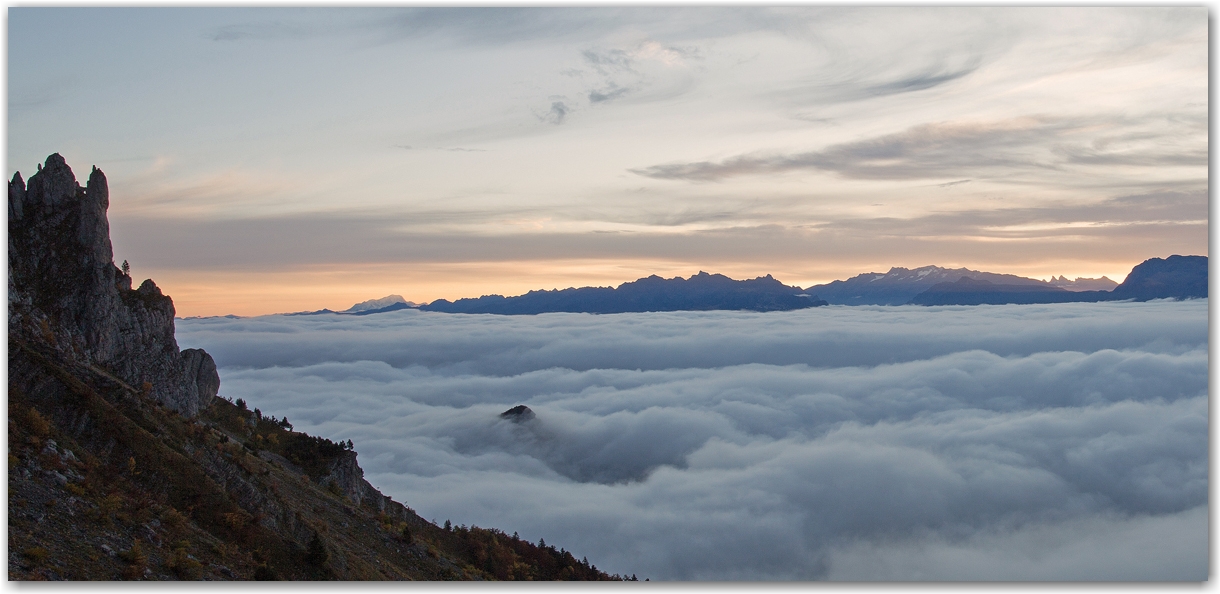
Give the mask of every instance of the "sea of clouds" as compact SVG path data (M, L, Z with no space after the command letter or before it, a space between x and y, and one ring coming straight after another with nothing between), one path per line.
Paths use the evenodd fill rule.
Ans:
M1208 568L1208 301L1121 303L956 307L826 307L789 312L683 312L601 315L491 316L402 311L366 316L277 316L177 320L179 345L206 348L220 365L222 396L244 399L268 415L287 416L299 431L354 442L368 481L429 519L496 528L566 549L608 571L670 580L1021 580L1206 580ZM519 424L498 416L517 404L527 404L538 417Z

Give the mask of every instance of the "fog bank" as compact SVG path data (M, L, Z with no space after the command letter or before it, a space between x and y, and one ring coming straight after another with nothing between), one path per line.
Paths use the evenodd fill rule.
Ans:
M659 579L1024 579L1201 580L1207 578L1207 301L956 307L829 307L789 312L683 312L639 314L449 315L407 310L378 315L179 319L178 342L210 351L220 367L223 396L243 398L269 415L288 416L298 430L355 443L369 481L430 519L497 528L565 548L606 570ZM497 416L516 404L528 404L538 418L519 424Z

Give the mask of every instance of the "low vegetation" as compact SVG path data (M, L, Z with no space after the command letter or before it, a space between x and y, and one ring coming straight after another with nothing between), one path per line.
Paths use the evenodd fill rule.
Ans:
M135 389L109 377L104 370L88 369L56 358L53 351L10 338L10 373L37 374L36 391L23 388L32 382L9 382L9 576L16 580L221 580L226 579L287 580L463 579L486 580L624 580L604 572L564 550L479 527L441 527L424 520L408 508L366 498L359 506L332 476L342 460L355 461L351 446L293 431L290 421L247 409L245 403L218 398L196 418L189 419L157 404L147 390Z

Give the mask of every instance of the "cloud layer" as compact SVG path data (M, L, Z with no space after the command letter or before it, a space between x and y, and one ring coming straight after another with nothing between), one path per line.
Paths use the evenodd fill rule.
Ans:
M222 370L222 393L292 420L300 430L355 442L370 482L430 518L499 528L564 547L608 570L661 579L1205 579L1207 574L1207 301L956 308L832 307L782 313L696 312L609 315L467 316L403 311L360 318L329 316L178 320L179 342L211 351ZM518 403L530 406L538 417L522 424L500 419L497 414Z

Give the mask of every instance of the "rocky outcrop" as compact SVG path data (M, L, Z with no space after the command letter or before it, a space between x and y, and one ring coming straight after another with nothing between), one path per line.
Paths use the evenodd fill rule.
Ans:
M9 185L9 339L8 344L9 580L221 579L519 579L615 579L562 550L532 544L490 528L438 526L377 491L364 478L351 445L292 431L292 425L216 396L220 381L214 360L202 349L179 350L174 337L174 305L150 279L132 289L132 278L114 266L106 216L108 193L105 176L95 167L83 188L62 158L54 154L27 183L17 174Z
M220 383L219 375L214 361L208 353L201 349L186 349L181 351L181 356L186 374L188 378L194 377L198 397L202 407L218 394Z
M63 157L54 153L26 183L18 172L9 185L9 335L31 338L56 350L58 355L94 365L185 416L194 416L216 396L220 381L212 357L200 349L179 350L174 335L174 305L150 279L132 291L132 279L114 265L106 212L109 205L107 181L102 171L93 167L85 187L81 187Z
M1172 255L1167 258L1151 258L1134 267L1122 283L1112 290L1113 299L1132 299L1138 301L1169 298L1182 299L1208 297L1208 258L1204 256L1192 256Z
M357 451L347 451L338 455L331 465L329 473L318 482L324 485L333 483L344 496L357 506L367 506L395 520L405 519L408 515L406 507L381 493L364 478L364 472L357 462Z

